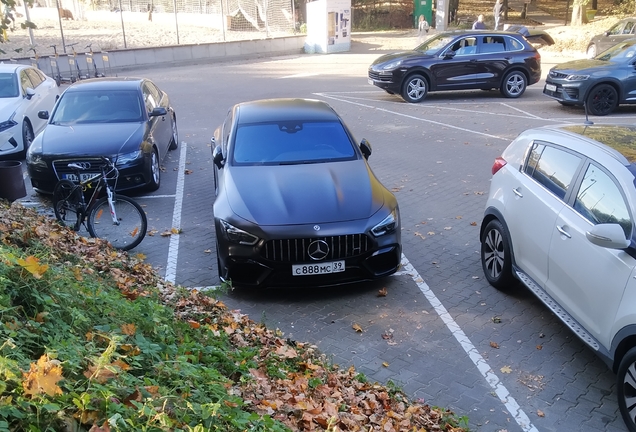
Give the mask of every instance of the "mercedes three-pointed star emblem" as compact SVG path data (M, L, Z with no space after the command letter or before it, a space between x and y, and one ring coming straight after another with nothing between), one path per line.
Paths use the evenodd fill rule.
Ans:
M309 244L307 251L309 256L313 260L318 261L322 260L327 257L329 251L329 247L327 243L323 240L315 240Z

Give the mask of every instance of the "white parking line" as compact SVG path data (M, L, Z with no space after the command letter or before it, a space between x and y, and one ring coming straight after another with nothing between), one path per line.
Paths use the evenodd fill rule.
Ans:
M535 115L528 112L515 107L503 102L500 104L510 109L512 109L520 112L524 114L529 117L532 117L538 119L547 120L543 118Z
M529 418L499 379L463 331L412 265L404 255L402 255L402 267L401 274L408 273L450 331L484 378L524 432L539 432L531 422ZM437 124L475 134L493 138L509 140L510 139L466 129L451 125L432 121L356 102L327 95L323 93L316 93L316 95L332 99L405 117L421 121Z
M181 215L184 191L184 183L187 145L183 140L181 143L181 150L179 160L178 176L176 186L175 201L173 213L172 229L180 230ZM170 241L168 255L165 278L168 282L175 283L176 279L176 274L180 234L173 234L170 237Z
M435 121L411 115L405 114L390 110L352 101L346 99L340 98L323 93L314 93L315 95L334 100L376 110L419 121L433 124L474 134L496 139L504 140L509 142L511 140L506 137L502 137L463 128L450 124Z
M279 77L278 79L297 78L307 77L320 75L320 73L318 72L315 72L311 73L301 73L290 75Z
M402 255L402 269L401 273L410 275L436 312L459 343L503 404L524 432L539 432L531 421L496 375L463 331L450 315L443 305L404 255Z

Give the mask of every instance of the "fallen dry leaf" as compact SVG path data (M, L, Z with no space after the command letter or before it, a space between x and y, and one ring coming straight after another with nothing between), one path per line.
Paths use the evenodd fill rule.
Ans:
M542 350L542 345L537 345L536 348L538 350Z
M504 373L508 374L512 372L512 369L508 366L504 366L499 370L503 373Z
M59 361L50 359L47 354L43 354L36 363L31 363L29 372L23 374L24 379L23 383L24 393L31 396L39 395L43 393L49 396L61 395L63 393L61 388L56 383L62 379L62 369Z
M359 333L363 332L363 330L361 326L359 324L355 323L352 326L352 328L357 332L361 332Z
M499 349L499 347L498 343L491 341L490 344L491 347L497 349Z
M537 410L537 415L540 417L545 417L545 415L543 411L539 410Z
M388 367L389 365L389 363L388 362L384 362L381 364L385 367Z
M383 288L379 290L377 296L381 297L385 297L387 294L387 289L388 288L384 287Z
M477 224L477 222L474 222L474 221L469 224L472 226L476 226Z

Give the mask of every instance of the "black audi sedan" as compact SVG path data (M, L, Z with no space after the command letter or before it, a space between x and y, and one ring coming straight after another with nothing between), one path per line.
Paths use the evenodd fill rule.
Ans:
M539 82L541 75L541 58L537 50L520 33L478 30L476 31L457 31L443 32L429 39L411 51L399 52L384 55L375 60L368 69L368 83L384 90L390 94L398 94L407 102L416 103L421 102L430 91L478 89L488 90L499 89L504 97L512 98L521 97L527 86Z
M543 94L558 101L561 105L570 106L585 106L592 115L603 116L611 113L621 104L635 104L636 82L635 76L636 66L636 37L622 42L599 54L595 58L570 61L555 66L551 68L546 79Z
M161 172L160 164L169 150L176 149L178 144L176 114L170 103L169 96L150 80L142 78L109 77L78 81L67 88L60 97L52 112L40 111L37 116L48 120L47 126L35 139L29 148L26 159L28 173L34 190L43 193L51 193L57 181L64 178L74 180L75 175L67 166L69 162L81 162L89 168L81 175L89 178L100 172L101 157L105 156L115 161L120 173L116 187L119 191L137 188L145 188L151 191L159 189Z
M321 101L304 99L271 99L240 103L233 106L212 139L216 198L213 207L215 223L219 278L240 287L282 287L327 286L375 279L393 274L399 267L401 259L400 215L396 197L377 179L367 162L371 152L371 145L364 139L357 146L350 131L339 116L328 104Z

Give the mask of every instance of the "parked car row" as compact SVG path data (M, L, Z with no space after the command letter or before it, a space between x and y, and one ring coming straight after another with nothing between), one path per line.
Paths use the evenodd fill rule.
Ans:
M498 89L505 98L517 98L522 96L528 86L537 83L541 76L541 57L533 45L520 32L473 31L450 31L437 34L412 50L387 54L376 59L368 68L368 82L392 94L400 95L406 102L418 103L424 100L429 91L478 89L487 90ZM636 38L633 32L636 22L634 17L620 22L602 35L594 36L587 50L593 58L568 62L553 67L549 72L542 93L565 106L582 106L593 115L602 116L612 113L619 105L636 103L636 80L634 73L636 66Z

